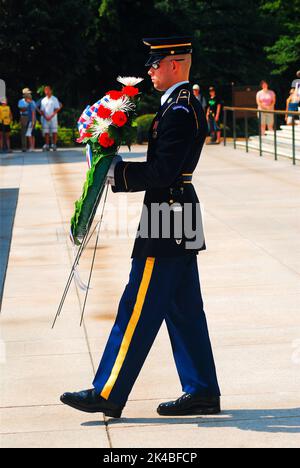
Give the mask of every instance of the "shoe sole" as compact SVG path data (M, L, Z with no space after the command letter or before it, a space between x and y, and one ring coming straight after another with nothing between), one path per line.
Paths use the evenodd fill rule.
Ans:
M213 408L199 409L195 408L197 409L184 410L180 411L164 412L159 411L161 410L157 410L157 413L161 416L184 416L199 415L203 416L208 415L216 415L221 413L221 409L219 408Z
M92 414L99 413L103 413L105 416L110 417L117 418L121 418L122 412L120 411L108 410L102 409L104 410L93 410L79 406L80 405L72 404L71 402L67 402L62 399L59 400L63 403L63 404L68 406L79 411Z

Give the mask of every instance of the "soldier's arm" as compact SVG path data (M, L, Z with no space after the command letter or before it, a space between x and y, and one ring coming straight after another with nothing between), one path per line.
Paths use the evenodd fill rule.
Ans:
M120 162L116 165L114 173L115 185L112 190L115 192L129 192L144 191L153 188L160 188L169 187L181 173L188 152L191 144L195 139L197 128L193 111L189 106L175 105L169 109L160 124L159 138L155 155L152 161L148 162Z

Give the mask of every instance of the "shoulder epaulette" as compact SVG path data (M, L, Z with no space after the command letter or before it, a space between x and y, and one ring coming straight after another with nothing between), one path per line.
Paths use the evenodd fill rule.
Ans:
M182 89L176 99L177 100L169 100L171 101L169 105L165 110L162 116L162 117L166 114L168 110L172 109L174 110L181 109L187 111L185 112L189 112L190 100L191 95L189 90L187 89Z
M186 101L187 101L188 106L190 104L190 100L191 94L189 90L187 89L182 89L179 94L176 101L177 105L179 102Z
M199 124L196 112L191 102L190 103L191 95L191 94L189 90L187 89L182 89L179 94L176 101L177 104L182 103L182 104L185 103L186 104L192 109L194 116L197 129L198 132L199 128Z

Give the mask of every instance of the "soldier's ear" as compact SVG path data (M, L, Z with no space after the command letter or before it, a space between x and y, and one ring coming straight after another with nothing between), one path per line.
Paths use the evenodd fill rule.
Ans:
M173 62L172 60L172 70L174 71L178 70L180 65L179 64L178 62L174 60Z

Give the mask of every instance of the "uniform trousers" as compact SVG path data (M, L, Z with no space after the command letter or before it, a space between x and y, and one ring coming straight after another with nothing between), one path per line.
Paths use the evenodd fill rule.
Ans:
M120 300L117 316L102 357L93 385L97 392L105 399L124 406L126 402L159 330L164 320L167 326L175 362L181 383L183 392L206 396L220 396L220 391L217 379L215 366L202 299L196 254L188 254L183 256L168 258L133 258L129 281Z

